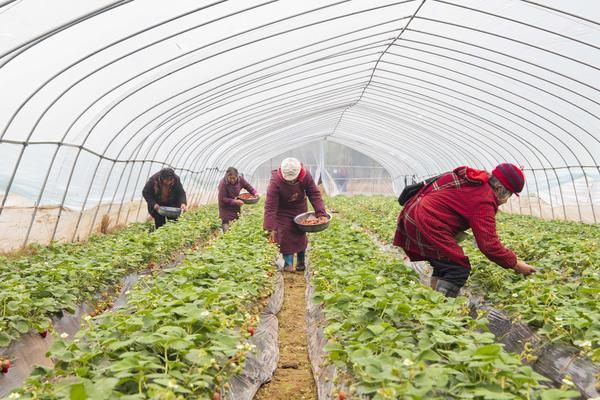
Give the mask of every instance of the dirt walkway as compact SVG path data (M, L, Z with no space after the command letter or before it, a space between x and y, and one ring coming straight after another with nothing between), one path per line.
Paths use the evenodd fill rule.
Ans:
M304 297L306 285L303 273L284 273L285 288L284 303L281 311L278 315L279 325L279 341L280 359L272 381L260 389L255 397L256 400L316 400L316 390L308 357L306 332L305 305Z

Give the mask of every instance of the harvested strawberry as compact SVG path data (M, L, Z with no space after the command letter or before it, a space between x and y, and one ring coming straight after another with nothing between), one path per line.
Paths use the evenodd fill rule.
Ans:
M240 194L238 197L241 199L249 200L257 198L255 196L249 193L242 193L244 194Z
M341 400L346 400L347 396L346 392L344 390L340 390L338 393L338 399Z
M253 326L249 326L247 330L250 335L253 336L255 333L255 328Z

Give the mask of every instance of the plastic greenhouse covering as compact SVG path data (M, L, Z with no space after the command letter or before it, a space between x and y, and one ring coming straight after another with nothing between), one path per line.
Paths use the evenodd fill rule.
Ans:
M114 225L147 219L141 188L151 174L168 165L180 175L192 205L215 201L217 182L231 164L263 188L271 171L285 155L299 156L329 193L399 193L405 185L463 165L489 169L504 161L523 166L528 182L523 194L505 207L512 212L597 223L600 218L600 3L595 1L359 0L348 1L278 0L78 1L1 0L0 9L0 250L8 250L33 242L83 239L96 230L106 214Z

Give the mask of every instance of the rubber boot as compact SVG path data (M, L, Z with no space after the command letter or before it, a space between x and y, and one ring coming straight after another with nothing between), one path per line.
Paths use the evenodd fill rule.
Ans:
M437 279L437 284L435 290L443 294L447 297L456 298L458 295L461 287L458 286L450 282L441 279Z

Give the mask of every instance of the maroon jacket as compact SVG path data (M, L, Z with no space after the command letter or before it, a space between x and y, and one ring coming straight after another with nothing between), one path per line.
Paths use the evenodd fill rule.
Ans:
M300 230L293 221L294 217L307 211L307 195L316 212L316 216L326 216L325 206L318 188L309 172L303 168L296 182L292 184L286 182L279 171L273 171L267 191L267 197L265 206L263 227L267 230L277 230L277 240L282 254L290 254L304 251L308 243L306 233Z
M479 248L489 259L505 268L512 268L517 262L517 256L502 244L497 235L495 215L498 209L498 203L493 190L489 185L487 172L459 166L453 172L442 175L433 183L426 186L406 203L400 214L393 245L402 247L412 261L433 260L450 262L470 268L470 261L454 238L456 234L471 228Z
M241 211L241 207L235 204L235 200L239 195L242 188L246 189L251 195L256 195L256 191L243 177L239 176L234 184L229 183L226 177L221 180L218 187L218 192L219 214L222 221L231 221L239 218L239 215Z
M161 201L161 186L159 182L160 171L151 176L143 189L142 194L147 203L149 213L153 216L158 215L154 209L154 205L158 204L161 206L176 207L180 208L182 204L187 204L186 193L178 176L175 177L175 181L168 195L168 200L165 202Z

